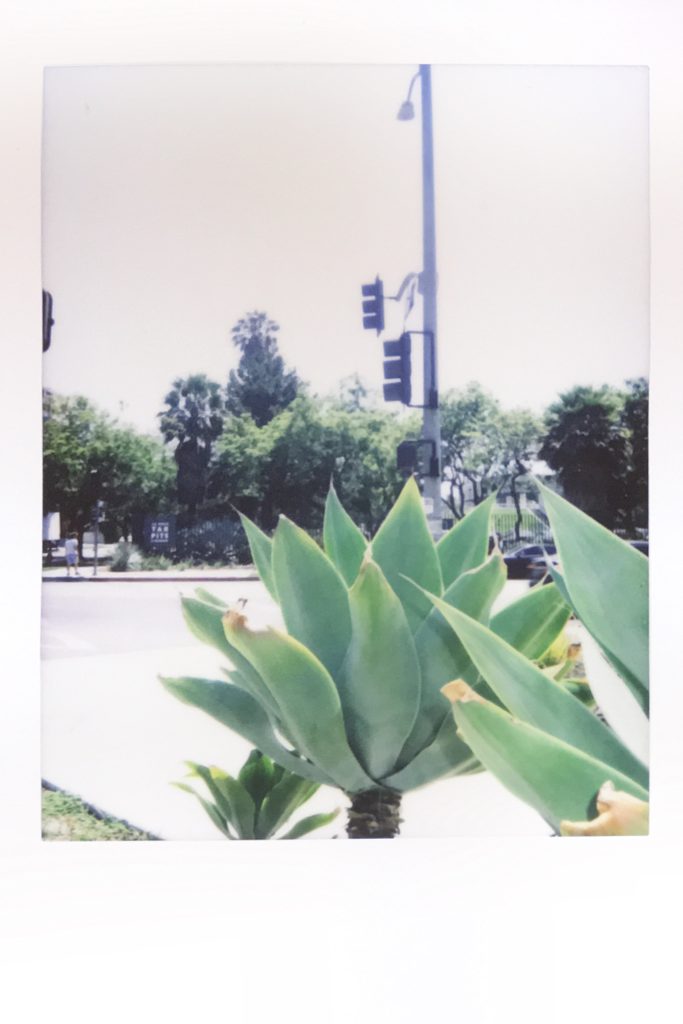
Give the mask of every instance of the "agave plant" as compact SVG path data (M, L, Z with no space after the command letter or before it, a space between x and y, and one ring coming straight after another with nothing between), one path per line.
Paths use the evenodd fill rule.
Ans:
M174 783L178 788L194 795L218 829L227 839L260 840L272 839L286 824L294 813L320 789L318 784L302 778L284 769L258 750L253 750L235 779L215 766L209 767L187 761L190 777L202 780L212 799L208 800L187 783ZM337 809L332 812L315 814L301 819L287 832L277 838L296 839L330 823L339 814Z
M162 680L170 693L208 713L250 741L282 767L316 783L332 785L346 792L351 802L347 832L351 838L394 836L399 830L401 794L443 777L464 775L481 770L481 764L455 729L440 687L455 678L465 678L481 695L496 699L467 650L439 610L442 605L489 629L527 657L536 658L550 646L566 623L570 611L555 585L537 589L491 618L491 609L507 578L500 552L487 555L493 495L473 510L436 544L431 537L416 482L410 479L370 544L347 514L331 486L324 511L323 548L284 516L271 539L242 516L256 567L265 586L280 608L286 629L251 630L242 607L229 608L204 590L182 601L185 618L191 629L203 640L216 646L230 663L225 680L187 678Z
M647 712L649 699L648 662L648 559L552 492L542 487L544 502L557 547L561 569L552 571L558 587L586 631L581 644L591 686L610 728L571 694L481 624L432 597L505 710L485 700L462 680L444 687L444 694L453 702L453 713L461 736L481 760L511 791L537 809L555 830L567 835L646 834L648 826Z

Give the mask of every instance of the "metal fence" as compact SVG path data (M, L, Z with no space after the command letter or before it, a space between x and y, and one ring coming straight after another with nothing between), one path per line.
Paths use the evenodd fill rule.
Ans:
M552 534L545 514L540 510L522 509L522 519L520 524L519 541L516 535L517 514L514 508L504 507L495 507L493 521L501 549L508 552L520 544L546 544L552 542Z

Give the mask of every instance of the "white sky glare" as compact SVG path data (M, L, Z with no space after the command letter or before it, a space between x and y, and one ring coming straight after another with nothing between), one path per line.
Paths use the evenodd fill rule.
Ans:
M408 272L421 270L421 186L419 82L413 90L417 117L410 123L395 119L416 66L238 64L159 67L49 68L45 75L43 190L43 283L55 296L53 343L44 360L45 384L62 394L80 393L143 430L156 430L156 415L173 378L200 371L223 383L236 360L229 329L247 310L262 309L281 326L279 341L285 360L320 394L333 391L341 378L355 372L379 390L382 376L382 342L361 326L361 284L380 274L390 295ZM440 390L478 380L507 406L527 406L538 410L575 383L615 383L648 372L648 87L645 67L435 66L433 71ZM388 303L385 339L398 336L403 320L397 304Z

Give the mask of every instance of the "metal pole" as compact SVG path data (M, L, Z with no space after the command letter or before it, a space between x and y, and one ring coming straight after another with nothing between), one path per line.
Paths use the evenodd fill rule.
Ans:
M422 138L423 198L423 271L422 275L424 350L424 401L422 437L431 443L426 447L433 450L434 454L424 478L423 496L426 500L427 515L432 535L438 538L442 531L441 492L441 438L438 402L437 352L436 259L434 177L431 81L431 65L420 65Z

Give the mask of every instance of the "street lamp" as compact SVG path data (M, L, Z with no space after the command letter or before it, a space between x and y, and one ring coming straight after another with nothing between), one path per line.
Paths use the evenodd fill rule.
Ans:
M427 516L433 536L438 537L442 530L441 501L441 466L440 461L441 445L437 379L437 343L435 213L431 81L431 65L421 65L410 83L408 94L396 117L402 121L412 120L415 116L411 95L415 81L420 78L422 138L423 244L423 268L421 276L421 289L423 297L424 367L424 400L422 440L428 442L434 453L424 476L423 494Z

